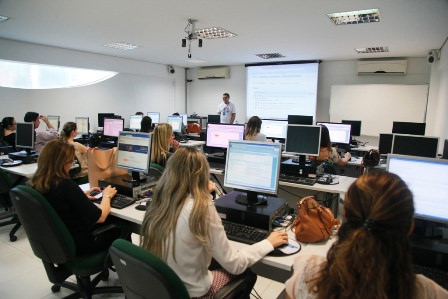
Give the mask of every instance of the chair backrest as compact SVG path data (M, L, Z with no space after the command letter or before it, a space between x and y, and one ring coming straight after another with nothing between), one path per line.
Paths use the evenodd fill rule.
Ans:
M164 170L164 167L156 163L151 162L150 165L150 175L156 177L156 178L160 178Z
M10 190L10 194L11 200L18 216L27 234L31 246L35 255L44 261L55 264L62 264L70 260L75 256L76 250L75 243L71 234L61 219L48 201L38 192L29 186L19 185Z
M189 298L188 293L183 283L174 271L163 261L145 249L137 246L123 239L117 239L112 244L109 250L111 256L127 299L148 298Z

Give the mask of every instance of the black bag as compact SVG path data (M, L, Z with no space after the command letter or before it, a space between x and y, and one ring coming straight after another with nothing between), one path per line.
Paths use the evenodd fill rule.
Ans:
M379 165L380 158L380 154L378 150L374 149L372 149L370 150L365 152L362 162L362 165L366 167L371 167Z

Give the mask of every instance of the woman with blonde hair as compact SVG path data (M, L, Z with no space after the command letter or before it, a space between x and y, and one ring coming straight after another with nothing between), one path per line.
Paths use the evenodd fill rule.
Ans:
M179 143L174 139L172 126L170 124L162 123L158 124L153 133L153 137L151 151L151 162L161 165L164 168L168 159L172 154L170 151L170 145L174 153L179 147Z
M411 249L408 235L412 232L414 224L413 219L414 210L412 193L407 186L397 175L386 172L375 172L362 175L353 183L349 189L344 202L345 220L338 232L338 239L328 252L326 260L323 256L301 256L296 258L294 265L294 274L286 283L287 298L448 298L448 292L429 279L422 275L415 275L412 264Z
M61 140L73 145L75 149L75 162L79 165L77 168L71 169L70 174L71 178L76 182L80 184L88 183L88 169L87 154L88 148L82 144L74 141L74 139L77 135L77 127L76 123L72 122L68 122L64 124L64 125L62 130L60 134L60 138Z
M262 120L257 116L252 116L248 121L246 125L245 136L244 140L259 141L264 141L264 142L268 141L265 135L261 133L260 133L262 122Z
M253 245L236 250L231 246L210 194L215 188L214 184L209 180L209 167L205 156L198 150L182 146L168 161L165 170L154 191L151 205L146 212L142 225L140 245L165 261L176 273L184 283L191 297L197 297L210 298L236 275L243 273L246 269L255 263L276 247L287 243L287 234L283 232L273 232L267 239ZM208 270L213 257L222 267L213 271Z

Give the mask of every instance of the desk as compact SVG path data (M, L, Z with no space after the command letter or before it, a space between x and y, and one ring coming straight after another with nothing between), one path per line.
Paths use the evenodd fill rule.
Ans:
M203 152L203 146L205 143L205 141L188 140L186 143L179 143L179 146L187 147L191 147L196 148L202 152Z
M4 171L21 176L28 178L32 177L36 171L37 169L37 163L32 163L30 164L22 164L17 166L11 167L2 167L0 166ZM7 157L9 156L5 155L4 156L0 156L0 158L9 158Z

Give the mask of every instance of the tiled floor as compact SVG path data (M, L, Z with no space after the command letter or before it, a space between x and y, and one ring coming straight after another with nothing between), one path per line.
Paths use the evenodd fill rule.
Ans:
M71 290L63 289L58 293L51 293L51 284L48 280L43 266L39 259L35 257L22 227L17 233L18 240L15 242L9 242L9 232L13 225L0 228L0 298L5 299L48 298L61 298L70 294ZM254 288L263 299L277 298L284 289L284 284L258 276L257 282ZM111 285L119 284L118 278L115 273L111 272L109 280L104 284ZM98 295L97 298L124 298L123 294L118 295ZM137 235L133 235L133 241L138 242ZM252 295L251 298L257 298Z

